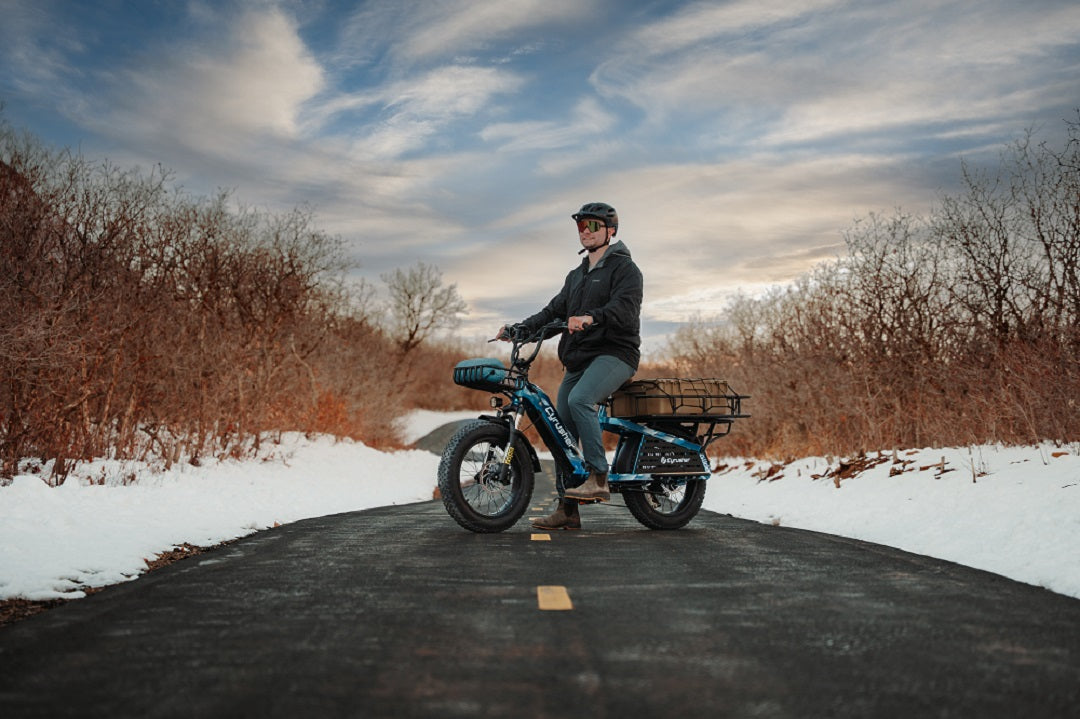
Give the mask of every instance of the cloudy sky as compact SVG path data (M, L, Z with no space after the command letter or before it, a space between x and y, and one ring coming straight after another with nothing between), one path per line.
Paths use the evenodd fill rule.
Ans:
M785 282L842 250L842 232L869 212L924 211L959 182L960 160L988 162L1029 127L1053 141L1080 107L1080 4L1074 0L743 0L699 2L608 0L0 0L0 97L7 121L55 146L69 146L124 166L165 165L193 195L231 187L239 203L275 211L310 204L321 228L346 239L366 279L422 261L438 266L471 306L463 332L486 335L505 320L517 320L544 305L579 259L577 234L568 216L586 201L606 201L619 209L623 238L645 273L647 350L692 313L715 314L730 294Z

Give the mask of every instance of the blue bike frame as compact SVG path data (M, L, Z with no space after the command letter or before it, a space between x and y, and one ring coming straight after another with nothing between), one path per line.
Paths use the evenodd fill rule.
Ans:
M503 410L500 421L509 421L511 416L513 433L526 441L520 430L522 415L528 416L563 471L558 473L560 483L564 480L564 473L569 475L572 487L585 481L589 471L575 439L564 425L549 397L540 387L519 376L516 380L516 388L507 394L511 397L510 405ZM602 429L620 435L612 468L625 466L636 467L647 438L651 438L697 454L701 469L697 471L652 471L644 473L609 472L608 481L615 489L644 484L660 478L682 481L709 479L709 459L702 444L630 420L607 416L606 405L599 405L598 416ZM505 467L509 467L513 453L509 450L505 459Z

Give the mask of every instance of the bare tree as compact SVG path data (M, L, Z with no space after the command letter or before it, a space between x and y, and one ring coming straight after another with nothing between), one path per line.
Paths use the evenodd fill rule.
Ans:
M389 312L392 336L404 355L420 345L435 332L441 329L452 329L460 323L460 315L467 311L467 305L457 292L456 283L444 287L441 270L433 266L420 262L407 270L396 269L382 277L390 292Z

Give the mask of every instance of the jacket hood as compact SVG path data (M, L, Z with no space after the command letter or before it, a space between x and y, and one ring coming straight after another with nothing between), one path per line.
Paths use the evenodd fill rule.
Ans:
M611 244L604 256L599 262L597 266L601 266L606 262L608 258L614 255L622 255L630 259L631 254L627 246L621 241L617 241ZM589 260L587 256L582 259L582 266L587 266Z

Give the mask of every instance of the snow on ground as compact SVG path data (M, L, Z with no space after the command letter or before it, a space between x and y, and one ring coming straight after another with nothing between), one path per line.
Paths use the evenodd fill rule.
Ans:
M474 419L484 413L478 410L470 410L454 412L444 412L428 410L413 410L404 421L402 433L403 442L408 445L415 442L429 433L448 423L468 419Z
M380 452L357 442L328 439L305 440L302 435L286 435L281 445L273 446L260 460L208 462L198 468L184 463L163 472L128 462L91 462L81 465L61 487L49 488L38 475L17 476L9 487L0 487L0 599L15 597L39 599L82 597L84 587L97 587L132 579L147 568L144 561L184 543L207 546L303 518L432 499L439 457L423 451ZM138 481L125 487L133 473Z
M132 579L147 568L144 561L184 543L205 546L304 518L430 499L435 485L438 457L422 451L381 452L355 442L288 435L259 459L176 466L165 472L130 462L84 462L62 487L49 488L37 473L22 475L0 490L0 598L42 599L83 597L83 589ZM718 460L729 465L711 478L704 508L757 521L815 530L867 540L984 569L1080 598L1080 447L932 449L883 455L878 465L837 481L840 459L811 458L780 466L748 460ZM477 412L440 413L416 412L407 419L406 439L410 442L449 421L476 416ZM447 531L462 531L447 518Z
M733 468L717 472L709 481L704 508L757 521L851 537L975 567L1080 598L1080 446L1062 448L1046 446L1021 448L983 447L956 449L928 449L904 452L868 455L882 462L849 478L836 480L840 459L807 458L775 469L769 464L725 459Z

